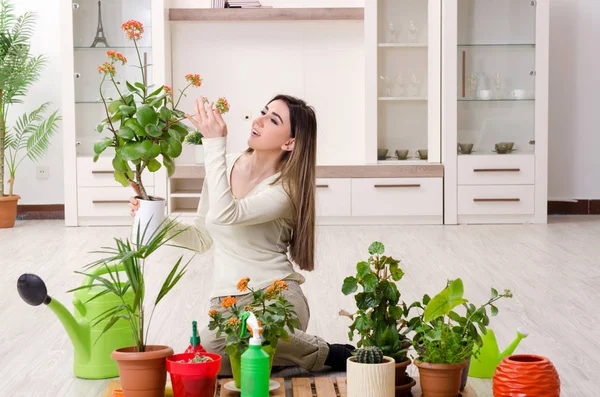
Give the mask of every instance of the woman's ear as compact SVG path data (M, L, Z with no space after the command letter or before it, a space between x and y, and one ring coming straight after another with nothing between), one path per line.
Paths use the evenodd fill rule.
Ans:
M283 144L281 148L282 150L290 152L294 149L295 145L295 138L291 138Z

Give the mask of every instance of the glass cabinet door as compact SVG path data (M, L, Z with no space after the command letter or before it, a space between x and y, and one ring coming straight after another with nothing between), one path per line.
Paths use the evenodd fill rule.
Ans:
M536 10L535 1L527 0L458 0L458 132L459 154L533 154L535 141L535 53L536 49L535 36Z
M378 0L377 27L378 53L377 57L378 89L378 162L419 161L426 161L429 141L429 105L428 90L430 46L429 41L429 30L431 22L439 24L439 21L429 21L430 1L400 0Z
M151 54L151 0L76 0L73 4L73 33L76 125L77 156L93 156L94 142L107 135L108 131L97 132L96 127L107 115L101 99L100 85L102 77L97 68L109 59L106 51L113 50L122 54L127 60L126 65L115 64L116 73L114 78L121 92L127 91L125 80L132 82L142 81L141 70L135 66L140 64L133 41L129 40L120 26L128 20L137 20L143 24L144 32L137 43L142 64L146 65L145 69L148 83L152 81ZM115 98L118 94L114 85L107 79L103 85L102 94L105 99Z

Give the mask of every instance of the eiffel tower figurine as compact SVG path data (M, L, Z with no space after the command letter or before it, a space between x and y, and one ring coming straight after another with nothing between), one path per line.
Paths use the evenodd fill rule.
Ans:
M101 8L101 0L99 0L98 3L98 21L97 32L93 43L90 47L96 47L99 43L103 43L106 47L109 47L105 36L104 33L102 21Z

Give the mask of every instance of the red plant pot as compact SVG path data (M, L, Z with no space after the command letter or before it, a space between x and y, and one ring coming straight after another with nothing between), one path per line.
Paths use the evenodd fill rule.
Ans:
M169 372L173 389L174 397L214 397L217 385L217 376L220 370L221 364L221 358L219 355L210 353L200 353L201 355L210 357L214 361L202 363L187 363L189 359L194 358L195 354L186 353L173 355L167 358L167 371ZM184 360L186 363L178 363L179 360Z
M560 380L557 372L554 366L547 358L534 355L515 355L504 358L495 371L493 378L493 391L494 397L511 397L515 396L524 397L560 397Z

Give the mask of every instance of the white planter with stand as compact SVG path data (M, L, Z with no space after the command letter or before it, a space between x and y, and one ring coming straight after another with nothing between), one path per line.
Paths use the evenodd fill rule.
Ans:
M195 155L196 163L199 164L204 164L204 152L203 145L194 145Z
M395 362L393 358L384 356L381 364L364 364L356 362L356 357L349 357L347 363L347 397L395 397Z
M138 226L140 235L141 236L145 234L142 244L146 244L150 239L153 234L161 224L165 218L165 200L161 198L151 197L154 200L143 200L138 195L137 199L139 200L140 206L135 216L132 229L132 243L136 244L138 239Z

